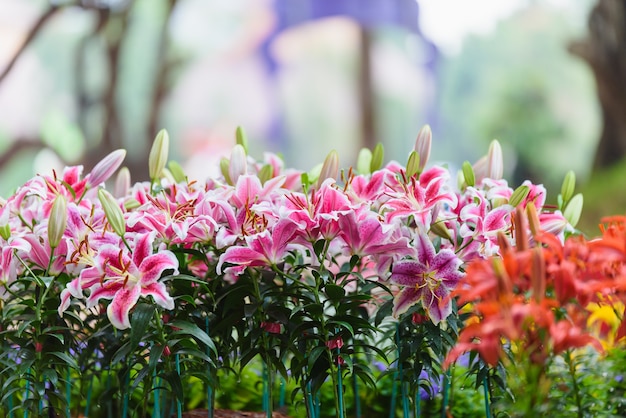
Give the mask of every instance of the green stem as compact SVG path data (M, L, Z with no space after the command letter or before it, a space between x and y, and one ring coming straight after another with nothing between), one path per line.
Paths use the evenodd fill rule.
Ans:
M570 350L568 350L565 357L569 368L569 372L572 379L573 388L576 402L577 410L577 418L583 418L582 401L582 397L580 392L580 388L577 381L575 366Z

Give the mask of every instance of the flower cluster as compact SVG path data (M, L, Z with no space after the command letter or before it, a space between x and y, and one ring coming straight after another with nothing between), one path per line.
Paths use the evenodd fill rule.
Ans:
M359 309L378 310L387 303L393 303L391 319L419 315L436 327L456 311L451 291L465 303L486 292L501 302L502 286L512 286L499 275L457 286L469 261L501 255L507 267L521 268L528 243L513 234L514 210L538 209L537 227L550 233L533 237L547 246L542 257L552 260L547 273L555 278L560 298L581 297L580 286L600 291L594 283L581 284L567 275L570 258L559 245L571 224L559 210L545 209L546 189L528 182L513 190L502 177L502 151L495 141L484 158L473 165L466 162L458 175L441 166L427 166L431 141L430 128L421 131L405 166L395 161L383 165L382 147L360 153L357 168L339 171L337 155L333 151L319 168L310 173L287 169L279 158L268 153L262 162L251 159L241 134L230 158L222 160L222 176L201 181L187 179L177 163L167 164L168 137L164 131L157 136L150 155L150 180L131 185L127 169L120 170L112 194L104 183L121 167L125 151L114 151L84 177L80 166L67 168L60 174L35 176L0 205L0 305L14 303L14 297L30 287L25 278L34 278L47 295L58 290L56 309L61 318L93 318L94 312L106 312L108 320L118 331L136 327L134 319L146 330L153 317L143 319L139 303L166 314L155 322L155 342L165 354L172 350L163 333L164 323L177 332L184 331L211 348L212 343L199 327L201 318L221 329L224 345L234 336L219 320L238 326L252 320L257 325L239 333L249 339L250 357L262 351L253 345L258 339L269 359L285 334L292 340L291 355L299 357L299 342L316 353L303 363L307 379L312 380L307 367L316 366L322 352L328 356L321 366L339 371L360 348L377 349L367 341L360 341L359 331L373 338L375 326ZM477 324L463 330L461 348L483 348L489 339L500 339L500 334L470 334ZM218 305L238 292L240 282L253 284L240 294L241 312L232 317L233 306ZM185 327L181 320L167 324L167 316L183 310L195 318L193 326ZM190 295L173 286L177 278L191 278ZM557 322L554 330L572 339L571 322ZM471 264L468 279L490 275L475 273L486 264ZM604 250L622 256L615 239ZM131 350L143 336L131 333ZM536 299L536 306L551 306L544 297ZM481 298L480 310L493 301ZM481 345L475 346L474 339L481 338ZM509 271L508 278L519 272Z

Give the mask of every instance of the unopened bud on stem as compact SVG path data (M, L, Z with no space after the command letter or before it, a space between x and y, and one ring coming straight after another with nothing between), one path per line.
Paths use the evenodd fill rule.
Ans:
M114 197L104 189L100 188L98 191L98 197L105 213L107 219L116 234L123 238L126 231L126 226L122 210Z
M336 179L338 175L339 171L339 159L338 154L336 150L332 150L327 156L324 161L320 174L318 178L317 185L318 189L326 179L331 178Z
M94 167L89 175L87 183L91 186L97 186L109 179L114 172L120 167L126 155L126 150L122 149L118 149L109 154L98 163Z
M166 165L168 159L169 145L169 136L166 130L160 130L153 143L149 156L149 173L150 179L154 182L161 178L162 172Z
M67 226L67 203L65 197L62 195L57 195L52 205L52 206L48 223L48 239L50 247L54 249L59 245Z
M432 138L432 133L431 129L429 125L425 125L425 126L421 128L418 134L415 145L415 150L419 156L419 172L421 173L426 165L429 159L431 150Z

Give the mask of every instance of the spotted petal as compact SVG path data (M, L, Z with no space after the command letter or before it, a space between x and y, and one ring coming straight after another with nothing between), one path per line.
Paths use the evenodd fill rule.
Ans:
M406 287L399 292L394 299L393 308L393 315L396 317L404 313L412 306L419 302L422 296L422 290L415 287Z

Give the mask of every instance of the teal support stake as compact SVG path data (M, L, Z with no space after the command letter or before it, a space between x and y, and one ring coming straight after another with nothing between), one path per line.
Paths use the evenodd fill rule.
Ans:
M122 418L126 418L128 415L129 398L130 382L130 370L128 370L125 377L125 380L123 392Z
M280 384L279 403L279 408L283 408L285 406L286 396L286 386L287 382L281 374L280 380Z
M446 414L448 407L449 397L448 399L449 394L450 378L450 370L449 370L444 374L443 385L443 400L442 405L441 418L446 418Z
M406 382L401 382L402 386L401 396L402 398L403 418L409 418L410 416L409 394L408 393L408 383Z
M160 382L157 376L156 371L156 367L153 373L154 386L153 388L154 398L154 405L153 409L152 418L163 418L161 417L160 402L160 392L159 388Z
M211 371L211 366L210 362L207 366L207 375L209 383L207 387L207 412L208 418L214 418L214 395L212 377ZM205 330L207 335L209 335L210 327L209 317L207 315L205 318ZM206 355L210 357L211 351L207 345Z
M182 406L181 402L178 398L176 400L177 418L182 418ZM176 371L180 378L180 365L179 354L175 354L175 359Z
M415 410L415 418L420 418L421 416L421 403L420 390L419 385L414 398Z
M68 366L67 370L66 389L66 416L69 418L71 417L70 404L71 406L71 370L69 366Z
M491 418L490 401L488 383L486 376L483 381L484 394L485 402L485 417L487 418Z
M91 400L92 396L93 386L94 375L92 375L89 385L87 393L86 404L84 413L84 417L87 418L89 417Z
M25 388L24 399L26 399L28 398L28 394L30 390L30 380L27 380L26 383ZM24 409L23 418L28 418L28 410L26 409ZM30 369L29 367L27 374L30 375Z
M354 373L352 377L353 379L354 400L355 404L355 417L357 418L361 418L361 405L359 393L358 379L356 375Z

